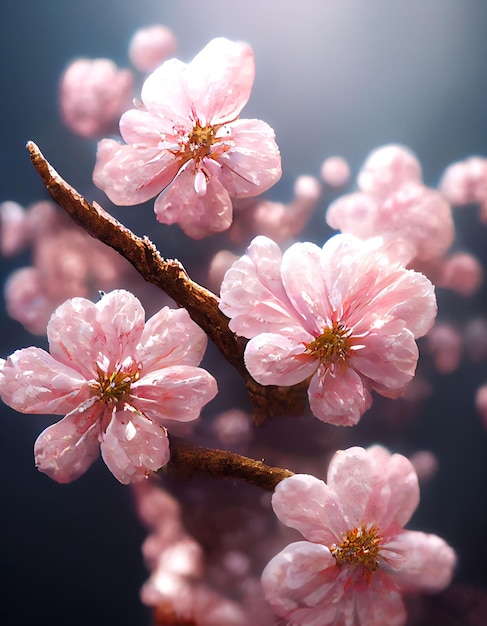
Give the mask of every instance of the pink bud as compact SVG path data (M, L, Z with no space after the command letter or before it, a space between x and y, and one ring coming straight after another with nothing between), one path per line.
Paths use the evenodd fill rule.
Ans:
M129 45L129 57L133 65L141 72L148 73L157 68L163 61L172 56L177 47L177 40L175 35L168 27L161 25L155 25L137 30L134 34Z

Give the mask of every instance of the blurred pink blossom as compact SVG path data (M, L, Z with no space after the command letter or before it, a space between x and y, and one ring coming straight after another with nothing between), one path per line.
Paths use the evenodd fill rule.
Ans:
M93 181L118 205L134 205L158 196L154 207L158 221L168 224L178 223L188 236L197 239L228 229L232 220L232 198L255 196L272 186L281 176L280 157L272 129L263 121L238 119L239 114L249 98L255 72L253 54L249 45L219 38L212 40L188 65L176 59L169 59L147 78L142 88L140 108L127 111L120 120L120 132L128 146L107 138L99 142ZM166 193L161 192L173 181Z
M428 333L425 338L428 351L432 357L436 368L441 374L449 374L457 370L459 367L463 351L463 338L460 332L453 325L446 323L438 323Z
M469 297L475 294L479 290L482 285L484 277L483 269L481 263L473 255L464 252L460 252L448 256L440 261L437 269L438 277L434 282L439 287L447 288L465 297Z
M98 137L104 134L115 132L117 123L121 115L130 105L133 95L134 82L132 73L127 69L118 69L114 62L108 59L91 59L81 58L73 61L68 65L61 78L59 95L61 115L66 126L75 133L83 137L92 138Z
M351 176L350 168L347 162L342 157L334 156L326 159L321 165L320 174L322 180L331 187L343 187L349 183Z
M100 290L109 291L117 287L122 280L126 283L135 284L140 281L138 275L126 260L113 250L89 235L66 215L58 211L51 202L37 202L26 212L23 227L25 236L32 246L33 266L16 270L7 280L5 286L5 295L8 314L33 334L45 334L48 321L56 307L69 298L77 296L86 297L94 296Z
M449 205L441 193L423 185L420 165L415 156L407 149L398 145L388 145L377 149L369 155L358 176L358 192L340 197L329 206L326 217L327 222L331 227L344 232L353 234L364 239L378 235L391 239L401 239L410 247L408 265L417 262L430 262L442 257L450 246L454 238L454 226Z
M473 362L478 363L487 360L487 319L482 317L478 318L474 318L468 321L465 327L465 346L468 356Z
M300 234L315 210L322 191L319 181L314 177L302 175L297 178L294 185L294 196L291 203L287 204L261 199L244 199L234 202L234 220L229 232L229 238L233 241L240 244L246 244L257 234L268 236L278 243L284 242Z
M414 375L419 352L414 339L425 334L432 326L436 313L436 302L433 285L427 278L389 259L379 237L364 242L350 235L341 234L331 238L322 248L310 243L296 243L282 255L278 245L264 236L256 237L249 247L246 255L233 264L226 274L222 284L220 308L230 319L230 329L249 340L245 350L245 362L248 370L256 381L264 385L293 385L311 377L308 393L312 412L318 419L338 425L354 425L372 404L371 389L387 397L395 398L401 395Z
M277 613L295 626L350 624L357 626L403 626L406 621L406 612L402 599L402 593L419 592L440 592L450 583L456 559L454 551L438 536L403 529L419 504L419 488L416 474L410 460L398 454L392 455L379 445L366 450L356 447L337 452L329 465L327 484L311 475L297 474L280 482L271 500L274 510L281 522L300 531L306 540L290 544L270 561L262 575L262 583L268 600Z
M177 39L173 31L166 26L157 24L137 30L132 37L129 46L129 57L132 64L140 71L146 73L153 71L164 61L175 53L177 45Z
M95 304L85 298L72 298L59 307L52 316L47 329L50 353L35 347L18 350L1 363L0 395L6 404L20 412L39 414L68 414L62 420L47 428L37 439L34 449L37 467L59 483L69 482L81 476L97 458L100 450L105 463L119 481L126 484L143 478L151 471L155 471L169 461L169 447L165 425L172 422L195 420L203 406L216 395L216 382L209 373L198 367L206 347L206 335L193 323L184 309L172 310L165 307L144 324L144 310L137 298L128 292L120 290L107 293Z
M452 164L445 171L439 185L439 189L453 206L460 206L473 203L480 204L481 208L480 216L482 221L487 224L487 158L478 156L474 156Z
M437 473L439 465L438 459L432 451L428 450L419 450L409 457L414 468L420 482L420 483L427 482L433 478Z
M23 207L17 203L12 201L0 202L0 253L5 256L11 256L22 251L25 246L28 242L30 237L30 233L27 227L27 215Z
M482 419L485 428L487 429L487 383L478 388L475 397L475 406Z

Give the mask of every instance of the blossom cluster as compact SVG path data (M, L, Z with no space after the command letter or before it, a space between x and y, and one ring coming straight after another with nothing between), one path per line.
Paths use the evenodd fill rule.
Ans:
M60 81L60 111L65 124L82 138L99 138L92 182L117 206L132 206L153 199L157 221L168 226L178 224L188 245L219 232L229 249L215 249L205 275L202 261L194 270L216 294L193 282L178 261L166 261L147 238L139 238L91 205L94 217L87 230L101 239L110 228L110 244L177 300L178 308L147 302L156 312L148 319L123 259L76 227L50 203L38 203L26 211L15 202L0 203L0 250L6 257L33 246L32 266L20 269L8 279L5 293L9 314L36 335L46 332L49 351L36 347L21 348L0 361L0 398L20 413L63 416L39 435L33 447L36 467L60 484L80 478L100 456L119 483L132 484L139 517L150 533L142 549L151 576L141 590L141 601L154 608L156 624L189 623L201 626L269 626L277 623L292 626L405 626L408 617L404 595L441 592L451 583L457 559L455 551L439 536L405 528L419 505L419 479L443 470L433 451L421 451L411 460L380 445L364 448L350 444L350 431L362 420L366 429L376 393L386 401L415 397L421 384L429 390L427 377L417 376L420 346L439 373L450 374L459 367L465 351L473 364L487 361L487 322L482 318L468 320L462 330L438 316L438 294L445 287L467 298L480 291L483 281L482 266L472 253L452 249L456 234L451 205L479 204L485 222L487 167L480 157L450 165L436 190L424 183L418 158L398 143L380 147L369 154L357 177L357 190L331 199L326 194L344 192L351 180L350 166L340 156L324 159L319 176L299 176L288 204L263 196L281 177L281 158L273 129L264 121L239 117L250 97L256 70L250 44L214 38L188 63L172 57L178 42L169 28L159 25L138 31L130 42L129 59L144 78L139 98L131 102L136 82L132 70L120 69L109 59L77 59L67 67ZM174 486L173 465L185 479L201 473L228 479L236 467L250 484L263 486L262 471L275 478L279 466L288 468L268 499L237 490L233 507L196 475L194 489ZM229 373L229 363L244 378L251 401L264 413L275 399L281 413L260 432L239 402L241 390ZM328 203L323 223L339 232L300 238L324 197ZM474 402L487 425L487 384L479 388ZM232 405L217 413L211 402L218 393L217 379ZM208 334L214 338L226 361L205 355ZM327 456L331 456L326 482L315 477ZM191 448L192 460L177 452L181 437ZM295 407L307 392L308 404L297 418ZM80 197L65 184L72 205ZM104 136L116 133L117 123L122 141ZM297 542L290 528L305 537Z

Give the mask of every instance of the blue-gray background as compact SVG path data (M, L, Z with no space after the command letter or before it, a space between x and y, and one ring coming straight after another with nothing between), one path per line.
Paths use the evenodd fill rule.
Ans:
M187 61L215 35L247 40L254 48L257 70L255 88L244 116L264 119L274 127L283 158L284 179L270 195L285 200L294 177L303 173L318 174L321 161L334 153L346 157L355 171L370 150L384 143L402 142L420 157L426 182L434 186L446 165L471 154L487 154L487 2L483 0L240 0L0 0L0 199L28 204L47 196L23 149L27 140L32 138L71 184L93 197L90 180L95 144L78 139L60 125L57 108L57 81L67 62L75 56L109 57L127 66L127 43L133 31L142 26L163 22L173 28L180 42L177 56ZM146 575L138 547L145 536L133 513L130 494L99 463L75 484L60 487L35 470L31 450L36 436L51 420L2 410L0 443L1 569L2 573L0 619L7 626L57 626L94 624L141 625L149 623L149 614L138 602L138 590ZM464 376L447 380L442 399L432 402L423 428L418 428L418 447L430 447L440 456L440 475L422 501L423 528L445 535L460 551L459 581L485 583L487 499L486 437L473 408L473 390L487 375L480 367L466 367ZM17 348L40 343L7 317L1 305L0 356L5 356ZM486 253L487 227L476 228L472 210L465 217L460 235L476 254ZM485 304L485 291L472 305L451 300L452 314L463 320ZM122 219L140 233L159 229L148 210L147 224L141 227L137 210L126 210ZM2 278L27 259L3 261ZM185 250L178 250L177 256L185 261Z

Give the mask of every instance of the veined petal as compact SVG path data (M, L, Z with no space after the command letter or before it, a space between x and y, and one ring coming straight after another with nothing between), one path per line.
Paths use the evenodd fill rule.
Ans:
M288 336L283 334L261 333L251 339L246 347L244 356L247 369L253 378L262 385L293 385L306 379L315 372L319 364L317 360L305 354L304 342L311 340L308 334L296 325L295 329L296 335Z
M121 206L128 206L142 203L154 197L168 185L176 175L180 167L180 163L171 152L156 146L132 145L123 145L111 139L103 139L98 143L97 158L93 174L93 183L105 192L112 202Z
M227 126L231 134L231 147L218 157L218 162L224 166L221 177L223 183L232 197L253 197L272 187L282 176L280 153L276 143L273 129L266 123L260 120L248 119L233 122Z
M324 373L321 367L311 380L308 393L311 410L315 416L325 422L337 425L348 426L356 424L365 411L371 406L372 400L370 393L361 377L350 367L337 367L333 369L329 368Z
M166 61L147 77L142 87L141 94L141 99L148 111L155 114L172 126L174 130L188 130L191 126L190 114L191 110L191 98L188 92L186 75L188 65L179 60L174 58Z
M241 42L234 42L224 38L216 38L211 41L198 53L187 67L185 78L189 96L191 100L191 109L203 125L209 124L214 125L233 120L238 116L249 98L254 79L255 71L253 52L249 45Z
M137 109L131 109L122 115L120 122L120 132L122 137L127 144L138 144L144 146L156 148L165 139L168 133L172 138L175 135L173 126L168 120L148 111Z
M396 536L395 540L387 544L386 548L402 555L405 559L400 568L392 574L393 580L398 585L402 592L413 592L433 593L442 591L450 584L456 562L456 556L454 550L442 539L438 536L417 531L405 531Z
M44 430L35 442L34 449L36 464L39 470L60 483L68 483L82 476L99 456L99 441L100 425L98 421L99 407L92 406L84 412L75 410L60 421Z
M213 233L223 231L229 228L232 220L232 204L227 191L216 177L212 176L207 181L206 193L200 197L196 192L194 182L195 171L190 161L180 173L166 193L159 196L155 203L154 209L159 222L169 224L178 223L187 235L195 239L201 239Z
M137 362L143 363L144 375L155 370L174 365L187 365L198 366L202 360L207 344L207 336L191 319L185 309L172 309L164 306L160 311L151 317L146 323L137 348L136 357Z
M137 409L153 420L164 424L168 421L190 421L199 417L202 407L212 399L217 394L217 385L215 379L204 369L187 365L167 367L144 375L131 386L131 396L130 403Z
M166 428L139 413L126 404L124 410L114 411L101 443L101 453L104 460L109 469L121 483L128 484L133 481L144 479L150 471L155 471L166 464L170 458L169 445Z
M310 475L296 474L283 480L277 485L272 498L272 505L275 513L282 523L300 531L304 537L310 541L320 543L324 545L331 545L336 542L338 535L330 531L326 524L324 513L325 506L329 503L333 506L337 506L337 498L335 493L322 481Z
M23 413L44 414L67 414L77 407L91 395L86 379L76 370L54 359L50 354L39 348L31 347L16 351L2 363L2 375L0 381L0 394L4 402L12 408Z

